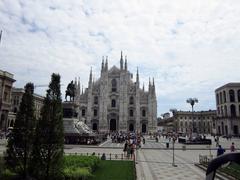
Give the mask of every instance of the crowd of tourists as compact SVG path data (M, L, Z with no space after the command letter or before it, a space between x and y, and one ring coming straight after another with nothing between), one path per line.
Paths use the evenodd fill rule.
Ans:
M128 134L123 132L114 132L110 134L112 142L113 143L122 143L128 139Z
M124 156L128 158L129 159L134 159L135 157L135 149L141 148L141 143L145 143L145 138L143 136L134 134L132 136L128 136L128 139L125 141L123 150L124 154Z

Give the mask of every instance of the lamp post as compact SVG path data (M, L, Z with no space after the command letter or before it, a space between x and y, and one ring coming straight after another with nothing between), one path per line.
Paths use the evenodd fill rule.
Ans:
M178 125L175 124L178 124L177 119L174 119L174 117L177 111L177 109L173 108L172 109L171 107L170 112L172 112L173 116L173 122L174 120L173 124L174 128L173 126L175 133L177 133ZM177 134L174 134L172 138L172 148L173 152L172 150L173 154L173 158L172 165L173 167L177 167L177 165L175 163L175 151L174 153L175 147L174 147L176 139L175 135Z
M185 101L190 104L192 108L192 120L191 135L191 140L192 138L192 134L194 131L194 121L193 117L194 107L195 103L198 103L198 99L196 98L189 98Z
M177 165L175 163L175 157L174 148L175 150L174 146L176 139L177 138L173 137L172 140L173 145L172 143L173 147L173 150L172 148L173 152L173 160L172 165L173 167L177 167Z

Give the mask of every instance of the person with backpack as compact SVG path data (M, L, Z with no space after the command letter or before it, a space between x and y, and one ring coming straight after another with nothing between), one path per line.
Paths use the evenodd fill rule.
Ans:
M224 154L225 150L225 149L220 146L222 145L219 145L217 151L217 156L219 156L223 154Z

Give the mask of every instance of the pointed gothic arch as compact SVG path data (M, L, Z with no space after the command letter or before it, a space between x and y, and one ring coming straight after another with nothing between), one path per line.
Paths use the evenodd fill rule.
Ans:
M112 85L112 92L117 92L117 80L116 79L112 79L111 83Z
M112 98L111 107L116 107L116 101L117 100L113 99Z

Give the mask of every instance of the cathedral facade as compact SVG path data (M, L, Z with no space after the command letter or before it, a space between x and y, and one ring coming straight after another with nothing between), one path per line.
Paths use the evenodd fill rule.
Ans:
M103 58L101 68L101 74L100 78L94 81L91 68L89 78L88 87L80 93L80 82L76 82L77 92L76 101L79 106L78 113L79 118L95 131L104 132L120 131L127 132L138 132L147 133L156 131L157 117L157 103L154 80L149 81L148 90L146 91L144 87L140 89L139 74L137 69L136 80L132 80L132 74L128 70L127 58L124 62L121 52L120 64L119 68L115 66L108 68L108 60Z

